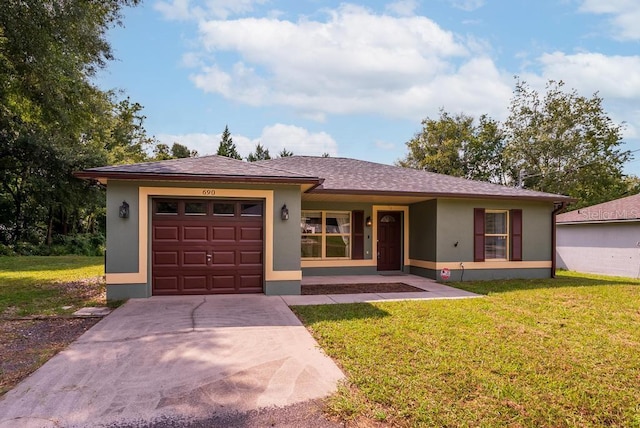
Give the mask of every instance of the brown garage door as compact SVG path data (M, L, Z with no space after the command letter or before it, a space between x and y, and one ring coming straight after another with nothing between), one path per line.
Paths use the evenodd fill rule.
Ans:
M154 295L199 294L257 293L263 292L263 201L154 199L152 225L152 286Z

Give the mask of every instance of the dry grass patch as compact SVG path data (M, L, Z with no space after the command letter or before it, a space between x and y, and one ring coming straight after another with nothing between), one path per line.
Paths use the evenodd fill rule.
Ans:
M640 287L637 281L564 274L558 280L502 281L458 284L461 288L487 294L487 298L449 301L422 301L294 307L297 313L329 355L336 359L348 375L349 383L330 399L330 411L347 420L360 418L403 426L640 426Z

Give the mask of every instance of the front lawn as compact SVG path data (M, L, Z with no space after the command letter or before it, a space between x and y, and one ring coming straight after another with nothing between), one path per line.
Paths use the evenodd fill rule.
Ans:
M104 270L102 257L58 256L48 257L0 257L0 396L10 389L60 351L98 321L97 319L85 319L71 318L69 314L84 306L105 306L105 299L103 275Z
M557 280L500 281L453 284L467 290L488 295L483 299L393 302L369 304L302 306L293 308L328 354L338 362L348 376L348 382L329 401L329 409L341 418L377 421L400 426L545 426L549 427L594 426L640 427L640 281L562 273Z
M0 316L20 316L64 314L77 310L80 306L105 305L104 294L104 286L102 278L104 274L104 259L100 257L68 256L30 256L28 257L0 257ZM63 306L72 306L68 309L62 309Z

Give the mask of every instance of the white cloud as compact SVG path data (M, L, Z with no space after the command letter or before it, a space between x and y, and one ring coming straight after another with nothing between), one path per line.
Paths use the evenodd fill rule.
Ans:
M324 132L313 133L304 128L278 123L264 128L258 138L252 138L237 134L232 134L232 138L240 155L244 158L255 149L256 144L260 143L269 150L271 155L275 157L281 150L285 148L297 155L321 155L326 152L335 157L338 153L338 147L336 141L328 134ZM176 142L185 145L192 150L197 150L200 155L215 154L221 138L221 134L190 133L181 135L161 134L156 136L160 142L170 145Z
M476 10L480 8L485 5L485 0L450 0L451 4L455 7L462 10L469 12Z
M581 53L569 55L561 52L555 52L550 54L544 54L538 59L542 66L542 76L546 79L563 80L583 93L591 94L598 91L603 97L608 98L636 100L640 98L640 56L607 56L600 53Z
M154 8L160 12L166 19L175 20L198 20L210 18L214 18L225 19L233 15L244 14L254 10L254 5L263 4L267 0L206 0L202 1L192 0L161 0L154 3Z
M579 11L586 13L609 15L611 16L610 22L614 29L613 33L616 38L623 40L640 40L640 25L637 24L640 22L640 3L636 0L582 0Z
M416 9L419 3L415 0L399 0L385 6L385 10L389 13L399 16L410 16L414 15Z
M306 117L316 117L321 120L328 114L374 113L390 116L418 119L446 104L457 110L472 107L474 112L491 112L504 107L511 90L511 78L498 70L492 60L483 53L487 45L471 39L465 41L423 16L399 17L375 14L363 7L344 4L337 9L327 11L327 21L302 18L295 22L270 18L247 18L232 20L213 20L200 22L201 44L214 58L209 64L198 69L191 77L196 86L204 91L254 106L281 105L294 108ZM215 55L228 52L235 53L239 59L231 65L215 60Z

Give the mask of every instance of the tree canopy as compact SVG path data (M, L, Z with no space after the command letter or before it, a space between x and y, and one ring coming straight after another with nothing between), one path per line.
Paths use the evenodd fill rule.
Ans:
M2 184L0 191L0 251L6 245L51 243L57 234L62 236L72 233L96 233L104 228L104 190L74 178L73 171L106 164L139 162L147 159L146 149L155 141L146 135L143 124L142 106L115 92L103 91L95 86L91 78L114 57L105 35L110 28L119 24L123 7L138 5L139 0L116 0L105 2L78 0L6 0L0 8L0 177Z
M542 95L518 79L510 105L508 118L503 124L484 115L477 120L464 114L452 115L442 109L438 119L425 118L422 122L422 130L406 143L409 151L405 158L398 161L398 165L507 185L521 185L530 189L572 196L578 200L576 207L591 205L620 197L633 188L637 182L623 174L623 164L630 159L631 153L622 149L622 125L614 123L603 109L602 98L595 94L588 98L580 95L574 90L565 92L563 82L549 81L546 87L546 93Z

